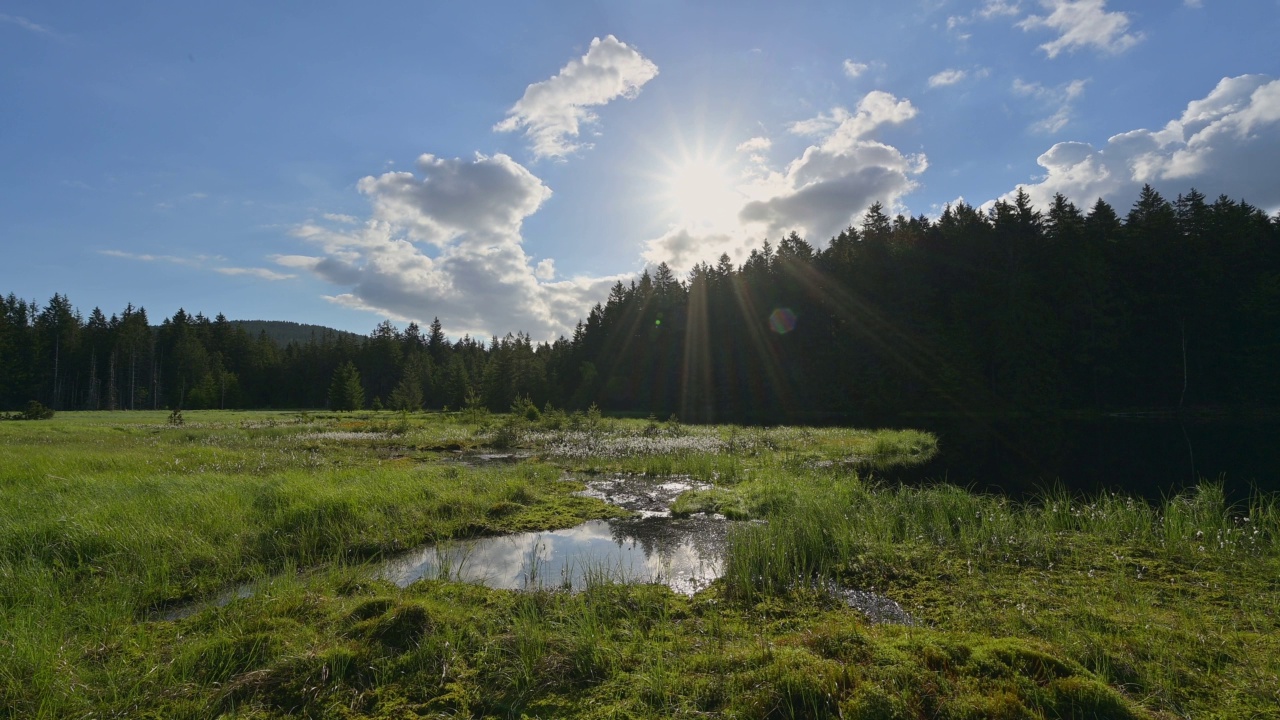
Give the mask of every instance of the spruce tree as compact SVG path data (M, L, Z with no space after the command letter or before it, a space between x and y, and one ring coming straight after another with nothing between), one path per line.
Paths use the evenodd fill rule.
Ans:
M337 411L347 411L361 409L364 403L364 394L358 370L352 362L348 361L342 365L335 371L330 385L329 398L330 409Z

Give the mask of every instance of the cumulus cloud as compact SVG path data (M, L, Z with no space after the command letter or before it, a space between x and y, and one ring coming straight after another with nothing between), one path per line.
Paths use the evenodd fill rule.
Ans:
M554 279L556 273L554 265L554 260L550 259L543 259L537 265L534 272L535 277L539 280L544 281L549 281Z
M1075 102L1083 95L1087 80L1078 79L1053 87L1047 87L1039 83L1029 83L1016 78L1012 88L1016 94L1033 98L1042 106L1052 109L1052 115L1032 123L1030 130L1051 135L1061 130L1069 123Z
M429 154L421 155L416 163L422 179L409 172L388 172L376 177L368 175L357 183L358 190L372 200L375 219L405 230L415 239L443 246L463 235L478 237L518 235L523 219L537 210L551 194L551 190L529 171L507 155L499 153L492 156L477 154L473 160L439 158Z
M536 158L562 158L583 146L575 142L583 124L594 122L598 118L590 108L606 104L617 98L635 98L642 86L659 74L657 66L633 48L609 35L603 39L594 38L585 56L571 61L554 77L528 86L522 98L513 105L506 118L493 127L496 131L507 132L523 129Z
M905 123L916 115L917 110L909 101L878 90L865 96L853 111L838 107L815 118L792 123L788 129L795 134L818 136L816 141L782 169L756 175L737 189L745 197L734 228L707 229L677 226L647 244L643 257L651 263L665 262L681 271L700 261L714 262L722 252L738 263L765 238L777 239L794 230L819 245L851 224L875 201L891 206L915 186L914 178L927 166L924 156L910 156L871 137L883 126Z
M314 254L276 255L278 265L306 270L344 291L326 297L335 303L404 321L426 321L438 316L451 334L469 333L480 337L523 329L540 340L568 333L594 302L603 298L618 277L580 278L551 282L557 272L551 258L534 263L524 249L521 229L524 219L538 210L551 193L540 179L506 155L477 155L471 159L446 159L424 154L418 159L417 173L390 172L361 179L357 188L370 200L372 215L357 227L345 222L307 223L293 229L292 234L317 249Z
M761 136L757 136L749 139L739 144L736 148L736 152L755 153L768 151L772 146L772 142L768 138Z
M1139 129L1112 136L1101 149L1084 142L1059 142L1036 160L1047 172L1041 181L1024 187L1038 205L1045 206L1058 191L1082 204L1091 204L1097 197L1124 204L1134 201L1142 185L1148 183L1172 197L1192 187L1248 200L1272 213L1280 208L1280 81L1260 74L1223 79L1205 98L1190 102L1183 114L1158 130Z
M1099 50L1113 54L1122 52L1136 44L1143 38L1142 33L1129 33L1130 19L1127 13L1106 10L1106 0L1041 0L1040 5L1049 12L1045 16L1029 15L1016 25L1026 31L1048 29L1058 33L1058 38L1040 46L1049 58L1055 58L1064 50L1070 51L1091 46Z
M955 84L963 80L967 77L967 71L960 69L947 69L936 74L928 78L928 86L931 88L943 87Z

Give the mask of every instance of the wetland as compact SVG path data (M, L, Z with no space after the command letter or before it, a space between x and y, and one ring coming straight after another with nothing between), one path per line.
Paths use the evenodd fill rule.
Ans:
M1280 512L1271 493L1235 491L1219 482L1178 483L1166 496L1058 487L1014 494L941 482L945 477L895 477L943 462L948 442L924 431L834 428L698 426L577 414L551 422L456 414L204 412L170 425L165 412L61 413L50 421L0 423L0 716L7 717L763 717L1104 717L1265 716L1279 706Z

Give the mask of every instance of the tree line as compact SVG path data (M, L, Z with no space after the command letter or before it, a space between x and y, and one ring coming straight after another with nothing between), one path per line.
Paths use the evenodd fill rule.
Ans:
M889 216L879 204L819 249L793 232L774 245L766 240L737 267L726 255L681 279L663 264L628 284L619 282L568 337L536 344L523 332L483 342L467 335L450 342L437 319L427 329L382 322L366 338L328 331L285 343L245 332L220 314L212 319L180 310L153 326L144 309L131 306L109 317L95 307L86 318L58 293L42 306L10 295L0 300L0 408L15 409L34 399L54 409L273 408L508 408L515 402L669 415L697 421L782 421L882 417L903 412L978 413L1276 408L1280 400L1280 218L1225 195L1211 202L1194 189L1170 202L1148 186L1124 216L1100 199L1084 212L1060 194L1046 210L1034 208L1025 192L983 210L959 202L936 218Z

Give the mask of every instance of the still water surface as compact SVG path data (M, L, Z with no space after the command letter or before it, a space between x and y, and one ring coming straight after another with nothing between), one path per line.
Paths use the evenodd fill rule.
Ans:
M444 578L475 582L502 589L566 588L580 589L593 582L660 582L681 593L693 594L721 575L729 521L719 516L697 515L686 518L670 518L670 505L683 491L708 487L693 481L621 475L586 479L587 489L578 494L601 499L636 513L633 517L591 521L566 529L442 543L418 549L391 560L380 575L402 586L426 578Z

